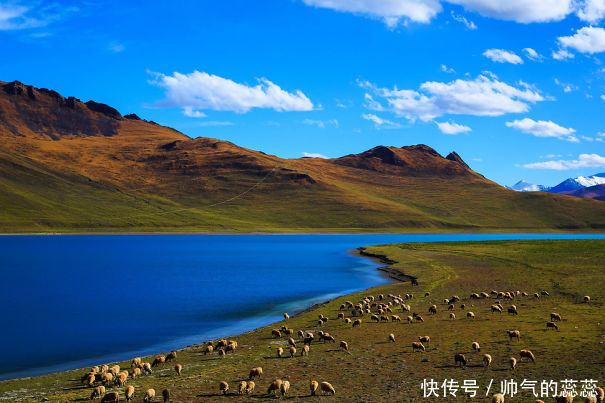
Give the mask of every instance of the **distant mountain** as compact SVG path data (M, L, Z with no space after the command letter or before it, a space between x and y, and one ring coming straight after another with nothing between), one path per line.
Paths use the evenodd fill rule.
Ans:
M566 194L572 196L578 197L589 198L597 200L605 201L605 184L600 184L591 186L568 192L562 192L562 194Z
M516 192L505 189L469 168L459 155L453 152L445 157L427 145L396 147L379 146L363 152L332 159L308 158L286 159L241 147L229 142L204 137L192 138L175 130L129 114L124 115L106 104L63 96L54 91L17 83L0 83L0 232L163 231L246 232L327 232L473 231L592 230L605 227L605 202L540 192Z
M587 177L581 176L574 178L569 178L557 185L548 190L553 193L559 193L568 192L605 183L605 173L600 173Z
M539 185L531 184L523 180L521 180L514 185L507 188L513 190L525 192L540 191L548 191L549 187L543 185Z

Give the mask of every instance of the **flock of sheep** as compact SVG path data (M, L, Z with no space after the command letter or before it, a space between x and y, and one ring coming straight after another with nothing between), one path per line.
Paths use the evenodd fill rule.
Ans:
M407 323L424 322L424 318L407 304L413 298L413 294L397 295L390 294L386 295L381 294L377 296L367 296L356 303L347 301L340 306L335 320L355 328L361 327L365 317L374 322L402 322L401 317L393 312L397 309L408 314ZM132 359L130 371L121 369L118 364L111 367L105 365L92 367L90 371L82 377L82 381L93 389L89 399L99 399L103 402L120 402L119 392L106 392L106 388L113 385L124 387L128 381L146 375L152 375L154 367L162 366L171 361L176 361L177 353L173 351L165 356L161 355L155 358L151 364L138 358ZM287 351L282 347L276 347L277 358L294 357L300 349L300 356L309 356L313 342L336 343L336 337L320 329L331 319L319 313L316 327L309 331L290 329L286 324L271 331L271 338L285 340L287 344ZM511 315L519 315L519 309L511 302L517 298L530 297L529 293L518 291L491 291L470 294L469 300L493 299L490 308L491 314L501 314L505 309L501 302L509 301L506 312ZM202 350L205 355L216 353L223 359L228 353L235 353L239 343L234 340L219 340L205 343ZM250 369L248 380L240 380L237 390L237 395L249 395L254 393L257 381L261 379L263 374L262 366ZM467 320L473 320L476 314L468 309L458 296L455 295L442 301L451 320L455 320L455 304L459 303L458 308L466 313ZM274 379L268 386L266 395L287 397L291 387L289 376L284 379ZM336 395L335 388L328 382L311 380L308 388L312 397L318 393ZM430 348L431 336L423 335L411 343L412 352L425 352ZM560 314L552 312L545 328L557 331L562 318ZM519 361L526 360L536 363L536 358L533 352L523 348L518 354ZM454 353L454 366L466 367L469 360L463 353ZM586 402L603 402L603 390L596 387L595 396L586 398ZM127 402L135 397L135 387L129 384L123 393ZM227 381L221 381L218 385L219 394L227 395L231 390ZM513 329L505 331L511 341L521 339L521 331ZM144 393L143 402L155 401L156 393L154 389L149 389ZM351 354L348 341L340 340L339 347L344 353ZM428 315L437 315L441 308L432 303L427 310ZM484 366L489 367L493 360L491 355L484 352L482 360ZM518 362L517 357L510 356L507 363L511 370L515 370ZM475 341L469 345L474 353L481 353L481 345ZM162 394L164 402L170 402L171 394L170 389L163 389ZM573 402L573 396L561 396L554 399L558 402ZM496 393L491 400L495 403L504 403L504 396ZM536 299L550 296L546 290L532 295ZM178 362L174 367L177 376L181 375L183 368ZM391 333L387 336L388 342L396 342L395 334ZM287 324L290 316L285 312L284 320ZM585 295L584 302L589 303L591 298ZM424 297L430 297L430 293L426 292Z

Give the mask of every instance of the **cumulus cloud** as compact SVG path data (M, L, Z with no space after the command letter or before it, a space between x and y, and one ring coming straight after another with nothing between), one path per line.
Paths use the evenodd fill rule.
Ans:
M472 21L468 20L467 18L462 15L455 14L453 10L451 13L451 17L456 21L461 23L466 26L467 29L472 30L476 30L477 28L476 24Z
M542 56L533 49L531 48L524 48L523 51L528 59L535 61L541 60L542 58Z
M575 57L574 54L573 54L565 49L560 49L552 52L552 55L553 59L558 60L562 60L571 59Z
M448 2L463 6L466 10L476 12L484 16L498 19L515 21L521 23L560 21L573 11L574 0L448 0Z
M595 154L580 154L577 160L561 160L541 162L526 164L522 167L533 169L564 170L592 167L605 167L605 157Z
M533 135L537 137L556 138L572 142L578 142L577 137L573 136L575 129L571 128L566 128L551 121L535 121L529 118L525 118L521 120L515 120L511 122L506 122L506 126L516 129L524 133Z
M304 3L308 5L322 8L326 8L342 12L348 12L367 16L383 20L388 27L395 27L403 20L408 20L421 23L427 23L443 9L439 0L353 0L303 0Z
M454 122L435 122L435 123L438 127L442 133L452 135L469 132L472 130L470 127L458 124Z
M575 35L569 36L559 37L558 41L561 47L572 49L578 52L591 54L603 52L605 51L605 29L598 27L593 27L584 27L576 31Z
M381 118L374 114L362 114L363 118L370 121L374 123L374 125L377 130L384 129L394 129L399 128L402 126L401 125L395 122Z
M495 62L502 63L523 64L523 60L515 53L501 49L487 49L482 55L490 59Z
M593 24L597 23L605 17L605 0L585 0L583 4L580 7L577 12L578 17L583 20Z
M380 97L387 105L374 101L375 110L387 110L413 121L417 119L428 121L447 114L460 115L489 116L499 116L508 113L516 113L527 112L532 104L545 99L538 91L525 83L519 83L517 87L499 81L495 76L479 75L476 79L472 80L457 79L448 83L438 82L426 82L420 85L419 90L380 88L368 82L359 82L360 86L372 92L376 97Z
M326 156L318 153L314 153L302 152L302 154L304 157L317 158L328 159L330 158Z
M272 82L264 78L258 79L258 84L254 86L237 83L231 80L203 72L195 71L189 74L184 74L176 72L171 76L153 72L155 79L150 82L165 89L165 99L157 103L156 107L181 107L187 116L200 115L200 110L231 111L244 114L254 108L260 108L273 109L277 111L310 111L315 107L308 97L299 90L292 92L287 92Z
M319 128L324 128L329 125L331 126L338 127L339 125L339 121L334 119L325 121L321 120L308 119L304 119L301 123L312 126L315 126Z

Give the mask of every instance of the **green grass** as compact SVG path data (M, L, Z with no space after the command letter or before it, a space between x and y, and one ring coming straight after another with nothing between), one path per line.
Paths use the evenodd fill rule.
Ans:
M394 261L393 268L418 278L420 285L414 288L409 282L386 285L335 299L291 318L286 324L293 329L323 330L348 343L352 355L341 352L336 345L313 342L309 357L275 358L277 346L287 347L286 340L270 338L271 330L286 323L282 322L229 338L238 340L239 346L234 354L221 359L216 355L204 356L199 345L179 351L177 361L184 366L183 376L177 377L169 364L148 376L129 382L138 390L138 401L146 389L152 387L158 392L167 386L173 391L175 401L228 400L232 401L255 400L263 395L272 379L289 376L292 386L290 397L311 401L321 400L309 396L308 384L311 379L331 382L337 392L332 399L344 401L422 401L420 386L423 379L454 380L476 379L481 387L480 396L484 399L485 389L491 378L497 390L502 379L529 380L597 379L602 387L605 334L603 320L605 240L533 240L475 242L399 244L367 247L365 253L385 256ZM44 397L54 401L78 401L88 397L91 392L76 381L85 371L76 370L28 379L0 382L0 398L12 401L38 401ZM367 314L360 328L352 328L336 318L340 306L346 299L355 303L364 297L381 294L415 294L408 303L426 319L424 323L405 324L407 314L398 309L394 312L405 320L401 323L371 323ZM530 297L518 297L512 302L519 308L519 315L491 314L489 308L495 299L470 300L469 293L493 290L526 290ZM248 399L234 395L223 397L218 395L218 383L224 379L235 390L239 380L246 378L251 367L262 366L265 373L253 396ZM519 359L518 350L531 349L536 356L536 363L520 362L514 372L508 369L507 359L512 355ZM465 310L455 307L456 320L451 321L442 299L458 294L467 306ZM412 353L410 344L423 334L431 337L431 346L426 353ZM545 325L551 312L559 312L563 318L559 331L547 331ZM453 356L463 352L471 361L466 369L454 367ZM520 342L510 342L504 332L508 329L519 329L522 335ZM493 356L491 369L481 366L483 352ZM320 329L317 325L317 314L322 314L332 319ZM551 296L535 299L530 295L547 289ZM427 309L434 302L439 308L438 315L429 315ZM481 343L481 353L473 353L470 346L473 341ZM516 401L534 401L524 391ZM475 312L475 320L464 318L467 310ZM590 295L593 301L588 304L582 302L583 295ZM395 334L397 342L386 342L389 333ZM511 304L503 301L505 309Z

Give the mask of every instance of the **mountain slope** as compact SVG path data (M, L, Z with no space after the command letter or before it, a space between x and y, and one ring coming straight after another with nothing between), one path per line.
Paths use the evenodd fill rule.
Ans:
M509 189L517 191L547 191L549 190L548 186L531 184L523 180L521 180L512 186L508 187Z
M576 190L562 193L565 194L576 197L580 197L589 198L597 200L605 201L605 183L587 187Z
M545 193L525 194L505 189L470 169L456 153L443 157L426 145L400 147L376 147L365 152L328 160L314 158L286 159L243 148L228 142L209 138L191 138L175 130L129 115L124 116L109 106L91 101L85 103L73 98L65 98L55 92L15 83L0 83L0 232L55 231L353 231L452 230L541 230L605 228L605 206L601 202Z
M605 183L605 173L600 173L602 174L597 174L587 177L580 176L575 178L569 178L557 185L548 190L553 193L561 193L568 192L596 185Z

